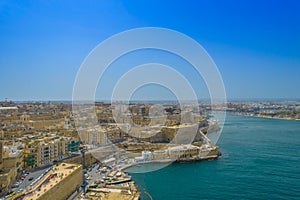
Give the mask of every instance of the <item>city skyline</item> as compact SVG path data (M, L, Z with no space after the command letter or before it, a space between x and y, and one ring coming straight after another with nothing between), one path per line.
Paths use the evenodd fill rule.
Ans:
M84 59L94 47L104 40L115 34L129 29L143 27L162 27L172 29L183 33L194 39L202 45L210 55L218 67L223 79L228 99L266 98L295 99L300 98L296 85L300 84L298 76L300 72L300 16L297 12L300 7L299 1L261 2L257 1L245 2L226 1L222 2L204 2L192 1L188 3L177 1L175 3L154 1L148 2L113 1L77 1L49 2L39 1L31 2L1 1L0 6L0 40L1 44L0 67L1 99L16 100L71 100L73 87L77 72ZM191 83L203 98L208 97L204 82L192 76L192 70L179 65L175 67L186 74ZM154 95L159 96L163 99L171 96L167 90L156 87L151 87L135 95L140 99L149 95L150 100ZM142 54L132 56L132 60L127 59L129 65L123 68L130 69L133 60L138 57L142 61L151 61L156 59L147 57ZM107 90L100 90L101 95L97 99L110 99ZM116 74L120 72L116 66L109 73ZM171 65L181 64L170 62ZM114 82L106 83L113 86Z

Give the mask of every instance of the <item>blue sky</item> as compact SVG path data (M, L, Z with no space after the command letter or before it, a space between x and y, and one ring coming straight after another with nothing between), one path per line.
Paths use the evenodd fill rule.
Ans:
M17 100L54 100L71 99L73 86L77 71L84 59L92 49L102 41L119 32L134 28L150 26L164 27L179 31L195 39L206 49L216 63L223 78L228 98L300 98L300 11L300 2L296 0L292 1L199 1L160 1L156 0L146 1L91 1L87 0L77 1L40 1L36 0L26 1L1 0L0 8L0 100L8 99ZM142 89L140 96L154 95L168 96L168 91L155 88L151 94L151 89L143 94ZM99 96L105 99L108 92L99 90ZM195 83L195 88L201 90L203 85L200 80L199 86ZM119 71L117 67L113 70Z

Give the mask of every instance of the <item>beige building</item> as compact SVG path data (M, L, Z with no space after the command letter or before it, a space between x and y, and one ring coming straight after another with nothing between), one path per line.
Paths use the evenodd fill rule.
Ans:
M85 144L102 145L106 144L107 143L107 139L106 135L104 131L100 129L88 129L80 132L80 140Z
M47 129L52 130L50 129L55 130L59 128L63 128L65 125L65 119L63 118L59 118L61 119L39 119L24 121L21 118L21 122L24 124L30 125L31 126L35 128L33 129L42 130ZM29 118L30 117L26 118L29 119Z
M27 168L32 168L46 165L65 158L69 156L71 152L75 152L78 151L79 146L79 142L73 140L69 137L63 137L55 136L53 137L44 138L36 139L32 139L28 141L25 145L24 152L24 166Z
M18 147L16 146L6 146L4 147L3 164L3 168L9 168L13 169L13 176L16 177L20 175L21 175L23 167L22 163L23 161L23 151L18 149Z
M153 159L156 160L162 160L167 159L169 158L168 153L168 151L166 150L157 150L153 151Z
M199 147L192 145L188 144L186 145L182 145L171 147L168 148L168 151L170 159L188 158L199 155L200 149Z
M30 116L24 113L24 114L21 115L20 118L21 121L28 121L30 118Z
M18 107L15 106L5 107L0 106L0 116L6 116L4 117L15 116L13 117L17 116L18 111Z
M23 151L18 149L18 146L4 146L2 141L1 143L0 141L1 149L0 147L2 163L0 169L0 193L4 193L8 191L10 187L22 173Z
M2 167L3 161L4 147L4 141L0 139L0 169L2 169L3 165Z
M40 152L38 150L39 143L34 141L27 144L25 144L25 147L23 151L24 155L24 167L27 168L31 168L38 167L40 165L41 161L40 157Z
M48 172L42 179L32 186L31 190L22 193L24 200L65 200L72 195L75 191L79 189L82 183L82 166L77 164L73 164L61 163L61 164L53 167L53 169Z
M12 185L14 181L13 170L10 168L1 168L0 173L0 195L7 193L9 189L10 185Z

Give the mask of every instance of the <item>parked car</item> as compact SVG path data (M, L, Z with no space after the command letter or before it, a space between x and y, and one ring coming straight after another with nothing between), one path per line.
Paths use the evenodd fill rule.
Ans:
M12 192L9 196L11 197L15 195L16 193L17 192Z
M17 193L21 193L24 189L20 188L21 189L17 190Z

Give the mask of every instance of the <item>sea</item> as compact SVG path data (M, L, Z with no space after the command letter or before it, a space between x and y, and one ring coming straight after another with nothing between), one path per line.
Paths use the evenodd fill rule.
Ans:
M291 199L300 200L300 121L291 121L227 115L226 121L220 138L217 144L220 148L222 155L218 160L206 161L191 163L175 163L162 168L158 170L146 173L131 173L132 177L142 195L141 199L144 200L152 199L157 200L188 200L211 199L285 199L283 200ZM157 167L151 164L139 167Z

